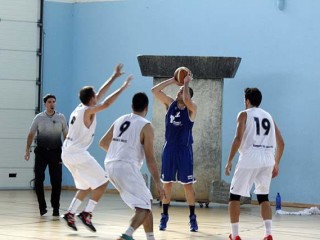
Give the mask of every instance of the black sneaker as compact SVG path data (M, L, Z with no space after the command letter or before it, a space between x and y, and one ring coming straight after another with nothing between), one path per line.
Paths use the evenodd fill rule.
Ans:
M77 215L77 216L88 229L94 232L96 232L96 230L91 221L92 215L91 213L83 211L84 212L82 212L78 214Z
M59 209L54 209L52 215L53 216L60 216L59 211Z
M74 214L73 214L69 212L65 213L67 214L62 215L62 218L67 222L67 226L72 229L72 230L77 231L77 228L75 224Z
M42 209L44 210L40 210L40 215L42 216L46 214L47 213L47 209Z

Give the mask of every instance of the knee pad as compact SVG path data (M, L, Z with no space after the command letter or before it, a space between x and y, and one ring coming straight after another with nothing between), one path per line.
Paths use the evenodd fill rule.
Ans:
M259 203L259 206L262 202L269 201L268 196L268 194L257 194L257 199Z
M240 201L241 196L239 195L234 194L230 193L229 200L230 201Z

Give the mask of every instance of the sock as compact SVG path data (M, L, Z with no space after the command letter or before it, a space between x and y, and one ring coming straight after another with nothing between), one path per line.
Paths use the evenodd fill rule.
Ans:
M168 212L169 204L163 204L163 214L168 215Z
M239 231L238 233L239 229L239 223L233 223L231 224L232 230L232 236L233 240L237 235L238 237Z
M190 217L194 215L195 215L195 206L193 205L194 206L190 205L189 204L190 216Z
M133 233L134 233L135 229L130 226L129 226L125 233L126 235L132 237Z
M79 206L81 205L82 201L78 200L80 199L74 198L73 199L67 211L73 214L75 214Z
M147 240L155 240L154 233L152 232L146 232L146 234Z
M86 212L92 213L94 209L97 204L97 202L91 199L88 201L88 203L85 209L83 210Z
M271 232L272 226L272 220L264 220L265 230L265 232L266 236L271 235L272 231Z

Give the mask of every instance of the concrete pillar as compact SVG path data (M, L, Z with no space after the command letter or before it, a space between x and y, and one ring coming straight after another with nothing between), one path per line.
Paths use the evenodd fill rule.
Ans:
M142 75L153 77L153 83L154 85L173 76L175 69L181 66L185 66L191 70L193 74L193 80L190 84L194 91L193 99L196 103L198 107L198 111L193 130L194 144L193 143L194 159L194 174L198 183L194 183L197 201L201 203L209 203L211 187L213 181L221 181L221 143L222 108L223 86L224 78L233 78L235 75L242 58L232 57L212 57L190 56L161 56L139 55L138 60ZM161 153L164 140L164 123L166 110L163 104L154 98L152 123L155 129L155 150L157 161L161 168ZM174 184L172 195L172 200L181 201L185 201L184 191L181 184ZM178 86L169 86L165 91L174 98L179 88ZM151 181L151 191L154 197L158 197L156 190Z

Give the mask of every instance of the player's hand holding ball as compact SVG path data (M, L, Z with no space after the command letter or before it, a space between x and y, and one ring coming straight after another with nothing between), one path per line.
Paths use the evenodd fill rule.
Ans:
M190 70L188 68L184 67L180 67L176 69L174 73L174 78L177 82L177 85L181 86L184 85L185 81L190 82L192 79L192 74Z

